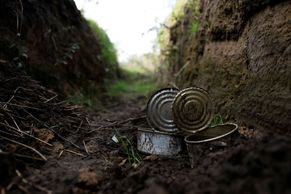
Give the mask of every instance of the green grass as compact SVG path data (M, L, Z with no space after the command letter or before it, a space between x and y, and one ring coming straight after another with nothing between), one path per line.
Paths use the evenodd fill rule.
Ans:
M115 81L113 82L108 82L107 85L107 94L110 96L118 97L119 96L125 96L129 97L144 96L151 92L155 90L158 86L157 80L154 79L152 75L148 74L144 74L143 70L138 68L136 69L132 69L130 70L126 68L122 68L121 70L123 75L123 78Z
M88 24L92 30L96 35L100 44L101 51L101 55L97 56L101 58L101 60L105 62L108 68L116 66L118 63L117 56L117 52L113 44L110 40L106 33L95 21L88 19L87 20Z
M142 160L141 156L138 153L135 149L133 145L129 139L125 136L120 135L116 130L116 132L115 136L117 140L116 144L117 142L120 146L122 153L126 155L128 162L134 167L136 167L141 164Z
M219 125L224 123L223 118L220 114L215 114L213 117L213 118L210 125L212 127Z
M157 87L157 83L151 80L140 80L132 82L127 80L119 80L109 86L108 91L108 95L111 96L131 95L133 96L140 95L146 95L150 92L155 88Z
M198 32L199 28L199 22L197 21L193 21L190 27L190 31L192 34L196 34Z

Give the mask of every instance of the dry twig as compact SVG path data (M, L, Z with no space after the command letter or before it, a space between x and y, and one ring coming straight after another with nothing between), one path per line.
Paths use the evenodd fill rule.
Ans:
M39 152L39 151L32 147L19 142L5 137L1 136L0 137L1 138L5 140L19 145L29 149L36 153L38 155L45 161L47 161L46 157Z

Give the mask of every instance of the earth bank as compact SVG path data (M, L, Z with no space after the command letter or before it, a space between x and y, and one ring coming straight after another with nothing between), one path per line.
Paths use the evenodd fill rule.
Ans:
M267 1L263 0L257 1L235 1L225 0L203 1L190 0L185 6L184 13L170 29L169 43L164 49L170 50L166 56L169 80L173 82L179 87L197 86L207 89L215 102L216 112L223 115L226 119L233 118L245 122L249 125L271 130L278 130L284 133L289 131L291 123L291 74L290 55L291 49L290 12L291 6L290 1ZM170 77L174 74L174 79Z
M101 37L94 34L72 0L61 1L57 0L50 1L16 0L7 1L1 0L0 13L0 36L0 55L1 61L12 61L17 64L17 68L26 70L33 78L40 81L45 85L56 90L60 93L65 95L72 94L79 91L91 97L104 90L104 78L108 79L115 78L117 74L117 64L109 64L101 58Z

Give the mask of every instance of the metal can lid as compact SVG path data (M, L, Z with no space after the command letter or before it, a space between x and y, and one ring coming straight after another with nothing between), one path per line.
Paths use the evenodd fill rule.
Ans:
M178 92L178 90L174 88L166 88L159 90L152 95L148 102L147 107L147 119L150 126L159 131L170 132L177 132L178 130L175 124L173 119L171 106L174 99Z
M198 132L194 134L189 135L184 138L185 143L196 144L208 142L214 141L225 137L234 133L238 129L238 125L234 123L225 123L227 124L223 124L217 125L213 127L209 127L202 131Z
M172 105L173 119L177 127L182 130L191 133L195 132L200 131L206 128L210 125L213 115L213 106L210 98L208 92L201 88L195 87L191 87L180 91L176 96L174 100Z

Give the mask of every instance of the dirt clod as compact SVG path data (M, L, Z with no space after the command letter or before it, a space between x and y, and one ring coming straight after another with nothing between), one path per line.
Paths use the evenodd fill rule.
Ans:
M85 168L81 168L79 171L78 183L81 184L82 184L86 187L90 187L95 186L102 181L104 177L103 173L92 168L86 167Z

